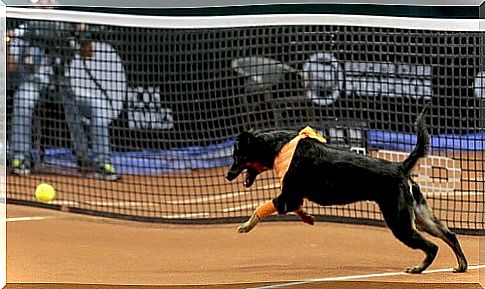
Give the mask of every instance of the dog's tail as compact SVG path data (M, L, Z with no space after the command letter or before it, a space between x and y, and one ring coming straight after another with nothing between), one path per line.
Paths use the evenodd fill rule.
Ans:
M415 124L417 131L417 143L414 149L408 157L403 161L402 166L406 172L409 172L416 164L419 159L426 156L428 152L429 148L430 137L426 129L424 122L424 118L426 114L429 109L429 102L424 108L417 118Z

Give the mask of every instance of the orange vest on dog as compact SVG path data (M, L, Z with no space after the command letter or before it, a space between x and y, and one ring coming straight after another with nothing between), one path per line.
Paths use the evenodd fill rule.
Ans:
M307 126L299 132L299 134L289 142L283 146L278 154L275 159L273 168L280 181L282 185L285 175L288 170L298 143L301 139L309 137L317 140L323 143L326 143L326 139L322 136L315 132L311 127Z

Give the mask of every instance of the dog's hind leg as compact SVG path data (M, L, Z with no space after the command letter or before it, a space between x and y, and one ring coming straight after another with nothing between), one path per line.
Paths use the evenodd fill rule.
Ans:
M426 199L421 192L418 184L412 181L412 190L415 201L414 210L416 217L415 223L418 229L426 232L433 236L441 239L453 250L458 262L458 267L454 268L453 272L465 272L468 266L467 261L456 235L448 229L446 225L442 223L442 221L435 216L430 207Z
M410 248L422 250L426 255L425 259L417 266L408 268L404 271L408 273L420 273L430 266L436 256L438 250L438 246L427 240L416 230L414 223L414 212L411 206L404 203L406 201L402 197L395 201L399 202L399 204L392 202L379 203L382 212L385 220L395 237Z
M315 218L306 212L304 211L295 211L295 214L299 217L301 221L310 225L314 225L315 219Z
M313 225L314 225L314 217L309 214L304 210L303 209L301 205L298 209L293 212L300 218L300 220L308 224Z

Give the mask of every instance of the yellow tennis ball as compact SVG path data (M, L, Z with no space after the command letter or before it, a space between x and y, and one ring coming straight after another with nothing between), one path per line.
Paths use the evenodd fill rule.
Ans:
M56 194L55 189L50 185L46 183L41 183L36 187L35 194L37 200L41 202L48 202L54 199Z

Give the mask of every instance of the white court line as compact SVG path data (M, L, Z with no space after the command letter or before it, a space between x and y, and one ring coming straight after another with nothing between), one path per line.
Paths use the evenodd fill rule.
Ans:
M160 216L161 218L172 219L192 218L201 217L206 217L210 215L209 213L188 213L186 214L182 214L164 215Z
M155 205L159 206L160 204L151 203L135 202L108 202L104 201L94 202L87 201L86 204L90 205L103 206L122 206L126 207L131 206L144 206L151 205L155 206ZM193 218L208 217L210 214L206 212L200 213L190 213L178 214L162 215L159 217L169 219L174 219ZM72 201L55 200L48 203L52 204L61 205L73 206L80 205L78 202Z
M257 207L257 206L261 204L261 202L257 202L259 203L254 203L245 205L237 206L223 209L222 212L226 213L230 212L241 211L247 209L253 209ZM278 183L274 183L272 184L271 184L263 186L259 186L254 189L256 190L262 190L271 189L280 188L280 184ZM248 191L244 192L247 193Z
M211 196L200 197L200 198L185 199L178 201L168 201L165 203L177 205L184 204L189 204L205 202L227 199L228 198L232 198L245 195L251 193L250 191L239 191L241 192L223 194L219 195Z
M149 206L159 206L160 204L153 203L147 202L124 201L87 201L84 203L88 205L101 206L117 206L128 207ZM50 201L49 204L60 205L75 206L80 204L81 203L75 201L61 200L53 200L55 201Z
M247 209L253 209L257 207L257 206L261 204L260 202L256 203L255 203L244 205L233 207L223 209L222 212L226 213L231 212L241 211Z
M377 277L389 277L405 275L411 275L402 271L401 271L399 272L377 273L373 274L363 275L355 275L335 277L324 278L316 279L311 279L286 283L284 283L259 287L252 287L247 289L264 289L281 288L298 285L303 285L313 283L326 282L339 281L343 281L359 279L365 279ZM422 274L438 273L447 272L452 272L452 268L446 268L442 269L427 270L421 273ZM485 268L485 265L475 265L473 266L469 266L467 270L474 270L482 268Z
M168 201L165 203L177 205L182 204L191 204L196 203L213 201L220 200L237 197L242 196L249 194L254 193L255 190L261 190L279 188L281 184L277 183L273 183L275 184L270 184L268 185L255 187L255 189L254 190L250 190L240 191L233 193L228 193L219 195L211 196L206 196L197 198L187 199L172 201Z
M127 207L151 206L160 206L160 204L147 202L124 201L86 201L82 204L97 206L107 206L114 207L112 206L120 207L118 206ZM77 206L81 204L81 203L76 201L62 200L54 200L47 203L53 205L70 206Z
M264 186L256 187L256 189L272 189L279 188L282 186L278 183L274 183L272 184L266 185Z
M39 216L37 217L17 217L2 219L2 222L11 222L28 221L34 221L47 219L54 218L52 217L43 217Z

